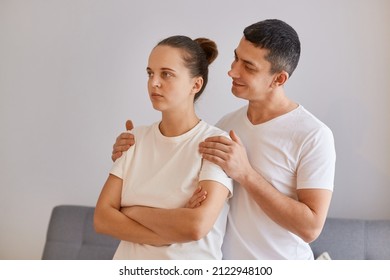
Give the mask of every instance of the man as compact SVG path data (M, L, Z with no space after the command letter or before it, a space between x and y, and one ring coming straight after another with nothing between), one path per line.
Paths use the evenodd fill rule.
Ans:
M198 146L203 158L219 165L235 181L234 194L230 202L230 209L223 247L223 259L314 259L309 244L317 238L323 228L332 196L336 158L333 135L330 129L310 113L302 106L286 97L284 86L297 66L300 55L300 41L294 29L283 21L273 19L259 22L245 28L244 35L235 51L235 59L228 74L232 79L232 93L237 97L249 101L247 105L225 116L217 123L218 127L230 132L231 139L224 137L212 137L207 139ZM113 161L135 140L127 133L119 136L114 146ZM203 199L207 199L206 194L200 190L188 204L195 208Z

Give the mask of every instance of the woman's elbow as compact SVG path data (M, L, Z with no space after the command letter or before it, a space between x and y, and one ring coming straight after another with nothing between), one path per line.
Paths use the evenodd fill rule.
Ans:
M189 233L189 239L192 241L197 241L201 239L207 235L204 232L197 229L195 229L193 230Z
M313 227L315 228L308 229L304 232L301 233L300 236L306 243L310 243L316 240L319 236L322 230L322 227Z
M207 222L203 221L198 221L191 224L191 225L188 229L188 235L191 241L197 241L205 237L210 231L212 227Z

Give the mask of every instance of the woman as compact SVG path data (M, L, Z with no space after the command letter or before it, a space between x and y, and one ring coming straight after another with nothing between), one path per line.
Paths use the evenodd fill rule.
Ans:
M215 43L209 39L201 38L194 40L184 36L174 36L161 41L151 52L147 67L149 95L154 109L160 111L162 115L161 121L148 126L139 127L132 130L138 142L115 162L98 200L95 211L94 224L97 232L108 234L121 240L113 259L222 259L221 247L225 229L228 210L227 199L232 195L232 180L216 165L203 160L197 150L199 142L212 135L228 135L224 132L202 121L195 113L194 102L202 93L208 81L208 67L218 55ZM194 209L185 207L187 201L198 188L207 192L207 199Z

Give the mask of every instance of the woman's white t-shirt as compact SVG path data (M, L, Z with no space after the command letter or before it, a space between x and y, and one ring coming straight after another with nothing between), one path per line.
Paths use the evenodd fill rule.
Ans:
M197 186L199 181L206 180L216 181L224 185L232 195L233 189L232 181L219 166L202 159L198 151L198 146L201 141L210 136L222 135L228 137L227 133L201 120L193 129L177 137L165 137L160 131L157 122L150 126L135 127L132 132L137 142L115 162L110 172L123 180L121 207L139 205L160 208L174 208L183 207L192 195ZM227 200L216 222L210 232L202 240L185 243L180 243L159 247L125 241L121 241L113 259L222 259L221 247L224 235L229 207Z

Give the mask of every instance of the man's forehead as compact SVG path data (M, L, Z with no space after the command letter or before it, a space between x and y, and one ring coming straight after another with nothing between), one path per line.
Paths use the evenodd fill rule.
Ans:
M238 58L251 64L255 64L260 60L264 59L267 54L269 51L268 50L263 48L257 47L254 44L247 40L246 40L244 36L240 41L239 45L237 47L234 51L235 54Z

